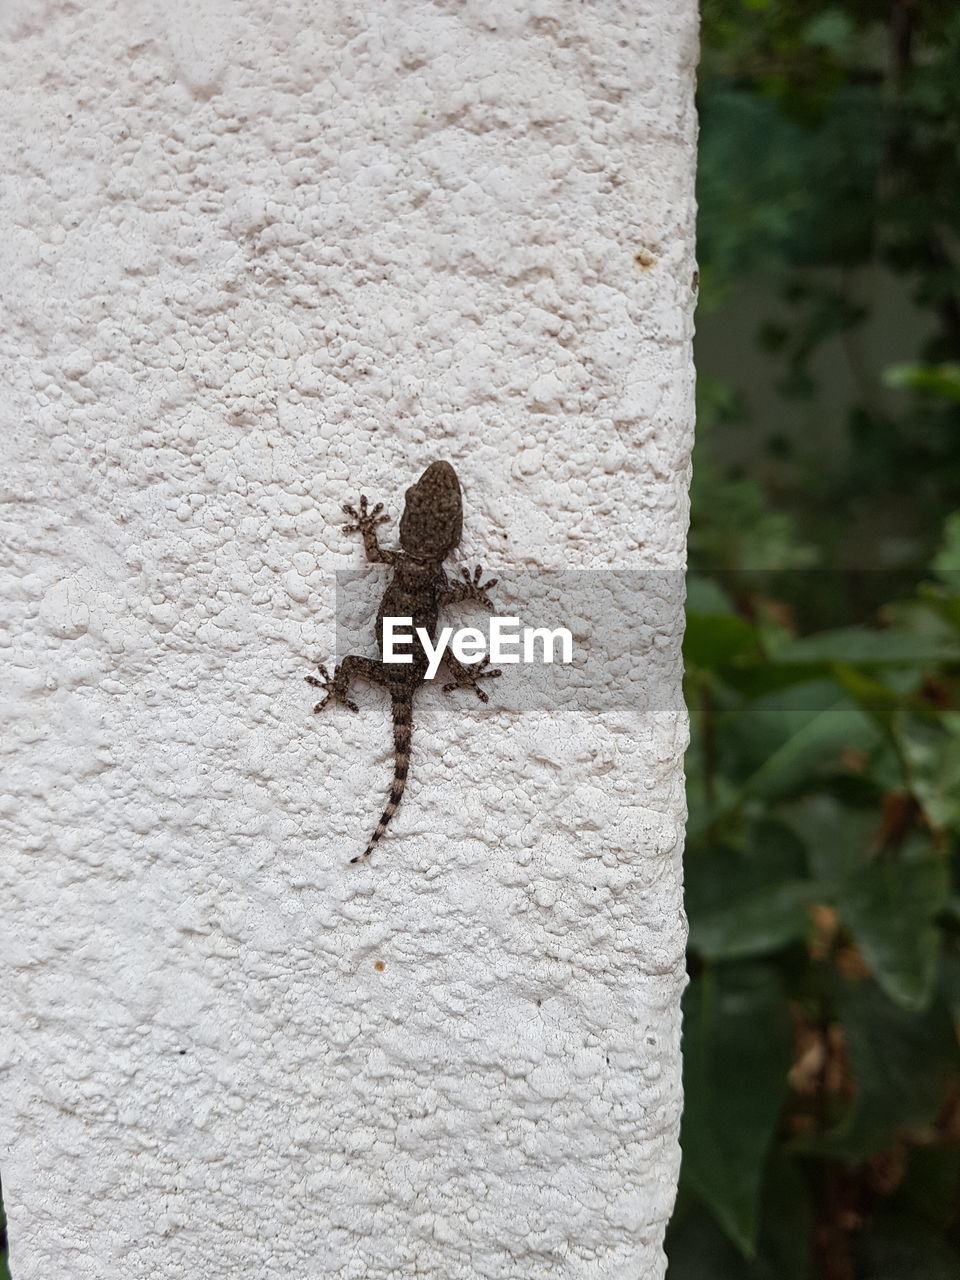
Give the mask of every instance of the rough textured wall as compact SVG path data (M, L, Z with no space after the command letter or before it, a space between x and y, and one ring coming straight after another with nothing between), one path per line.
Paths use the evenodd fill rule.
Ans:
M217 1280L242 1276L536 1280L659 1277L678 1160L683 715L677 667L691 399L694 0L179 1L90 4L24 2L2 8L2 302L3 723L0 1154L15 1280ZM518 571L643 569L643 659L618 664L612 701L521 705L506 678L485 707L467 694L421 693L408 797L372 863L350 867L381 809L390 771L390 735L383 695L361 688L359 716L339 706L313 718L304 672L333 650L334 570L362 567L339 505L364 490L398 515L405 486L436 456L454 461L466 491L465 560L488 563L509 589ZM373 605L384 574L369 569Z

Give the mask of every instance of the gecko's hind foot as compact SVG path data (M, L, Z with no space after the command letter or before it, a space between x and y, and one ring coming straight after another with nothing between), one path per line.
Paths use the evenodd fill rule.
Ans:
M444 685L442 691L446 693L461 688L472 688L480 700L485 703L489 701L487 693L479 687L478 681L485 678L499 678L502 674L502 670L489 668L489 658L485 657L476 664L468 668L464 667L455 671L455 679Z
M311 675L304 677L306 683L312 686L323 690L325 694L324 698L313 707L314 714L321 712L330 701L341 703L354 712L358 712L358 705L346 696L346 690L339 686L336 677L331 678L324 664L318 664L317 668L321 678Z
M389 517L383 513L383 503L376 503L372 510L368 510L368 501L365 495L361 495L359 501L359 510L350 504L343 504L342 510L356 522L343 528L345 533L354 533L359 532L364 534L374 529L377 525L389 522Z

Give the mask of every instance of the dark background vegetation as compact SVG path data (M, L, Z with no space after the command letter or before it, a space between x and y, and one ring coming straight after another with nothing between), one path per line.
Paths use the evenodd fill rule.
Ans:
M668 1236L669 1280L956 1280L960 1275L960 889L960 11L949 0L703 0L700 181L699 443L696 451L686 653L691 717L687 877L691 983L685 1000L685 1111L681 1192Z
M692 740L688 758L687 904L691 927L686 1015L682 1190L668 1236L669 1280L958 1280L960 1268L960 890L960 5L930 0L703 0L700 171L699 427L694 480L686 653Z

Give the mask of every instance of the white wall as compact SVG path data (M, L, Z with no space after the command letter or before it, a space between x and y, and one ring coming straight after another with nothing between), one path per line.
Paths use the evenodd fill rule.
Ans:
M691 396L694 0L356 1L191 0L83 5L23 0L2 10L3 234L0 239L3 598L0 1153L14 1280L512 1278L656 1278L676 1180L684 930L680 901L683 718L678 662ZM454 461L466 493L464 559L492 565L508 600L523 571L643 568L642 661L624 661L610 678L616 698L525 702L505 678L487 705L428 687L419 698L410 786L393 828L370 865L350 867L381 810L391 768L386 705L377 690L359 689L360 716L337 707L316 718L302 675L333 649L334 570L363 566L339 505L363 490L399 514L403 490L435 456ZM371 609L385 578L370 568Z

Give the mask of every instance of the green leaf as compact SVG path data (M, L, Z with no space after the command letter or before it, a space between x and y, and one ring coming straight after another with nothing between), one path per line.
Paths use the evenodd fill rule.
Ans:
M940 550L931 563L931 568L956 590L960 568L960 512L954 512L945 520L943 528L943 542Z
M801 34L803 42L812 46L821 46L841 55L847 51L855 36L855 27L849 15L837 8L826 8L808 22Z
M735 615L734 607L718 577L708 576L690 571L686 577L686 610L688 615L721 616Z
M778 653L778 661L789 663L826 661L842 664L896 664L923 665L945 661L960 661L960 644L941 638L897 630L877 630L861 627L847 627L795 639L784 645Z
M781 809L781 818L805 843L811 877L828 887L862 865L878 824L878 813L873 809L855 808L828 794L812 794Z
M921 715L904 710L894 721L895 737L908 770L909 785L930 823L935 827L960 829L960 712L948 711Z
M772 821L755 822L734 844L714 837L688 839L685 863L685 889L687 909L692 920L696 921L737 912L743 902L758 893L774 889L784 881L805 878L807 864L803 844L787 825Z
M957 642L955 634L956 624L955 611L960 610L960 573L953 569L943 572L943 581L934 582L924 581L917 584L914 598L889 603L884 609L884 616L890 620L891 627L898 631L906 631L952 645Z
M684 1082L686 1102L681 1135L684 1180L710 1208L725 1232L746 1256L755 1249L762 1170L786 1092L791 1050L791 1028L786 1001L775 972L766 965L753 964L711 967L689 986L684 1002Z
M898 1132L929 1126L939 1113L960 1065L960 1056L952 1022L944 1003L937 998L924 1013L912 1013L892 1002L874 981L839 982L836 993L836 1004L856 1085L856 1096L841 1122L823 1138L798 1141L796 1147L847 1160L861 1160L886 1148Z
M808 1186L796 1160L782 1150L775 1152L767 1164L762 1194L761 1219L758 1241L757 1280L807 1280L809 1273L809 1244L813 1225Z
M960 631L960 594L939 584L929 583L922 583L918 586L917 593L921 605L935 615L953 630ZM952 567L948 572L955 582L957 575ZM938 576L945 577L947 571L939 571Z
M742 811L757 809L818 785L841 769L841 753L854 747L866 752L881 743L881 733L863 712L853 707L832 682L819 682L770 694L745 706L737 704L721 713L696 713L699 705L693 701L693 740L688 759L690 771L691 821L688 826L689 839L698 839L703 825L736 819ZM703 772L705 764L711 771L709 786Z
M727 1238L708 1209L691 1194L684 1195L682 1189L669 1225L664 1246L668 1262L667 1280L752 1280L753 1268L750 1260L746 1259Z
M733 614L719 615L704 615L687 612L683 649L684 661L688 667L693 666L713 670L723 666L742 654L758 656L759 650L755 630L743 619Z
M853 701L883 729L890 733L895 715L901 705L901 700L894 691L880 681L865 674L856 668L846 665L839 665L836 669L836 677L840 685Z
M782 882L745 897L726 909L691 919L689 943L691 949L706 958L714 960L735 959L770 952L803 935L808 929L808 909L822 894L812 882L805 880L791 880Z
M742 784L742 796L770 799L788 796L802 785L808 785L825 768L834 768L840 751L851 748L864 748L876 741L877 731L860 711L851 709L847 701L838 699L835 705L812 714L798 710L781 712L781 726L787 732L780 743Z
M796 1160L781 1152L775 1152L764 1166L761 1196L761 1212L755 1257L745 1258L724 1235L716 1221L702 1204L681 1189L676 1211L668 1229L665 1247L668 1259L668 1280L809 1280L809 1246L812 1223L808 1188Z
M946 861L927 852L923 858L878 858L854 870L838 885L837 905L844 923L850 928L873 975L886 994L905 1009L920 1010L927 1007L936 977L941 935L932 920L948 899L949 871Z
M931 364L911 363L907 362L890 366L883 372L883 381L886 386L897 389L909 389L916 390L954 402L960 401L960 365L952 363Z
M878 1221L868 1224L857 1242L858 1280L956 1280L960 1273L960 1253L949 1244L940 1233L922 1221L904 1214L898 1215L886 1213Z
M960 944L955 937L949 937L945 942L941 974L941 995L954 1020L960 1036Z

